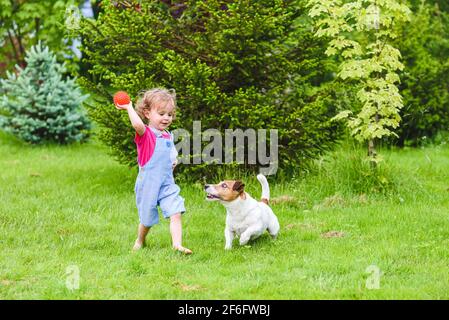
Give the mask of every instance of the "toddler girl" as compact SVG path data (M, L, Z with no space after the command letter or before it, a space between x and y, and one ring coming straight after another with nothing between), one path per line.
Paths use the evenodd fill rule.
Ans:
M172 135L166 130L174 119L176 106L176 98L174 90L156 88L144 92L138 100L135 111L131 103L124 105L116 105L116 109L127 110L132 125L136 131L135 140L137 147L139 172L135 186L136 201L140 222L138 229L138 237L132 250L138 250L144 245L146 236L151 227L159 222L158 210L157 206L159 206L165 218L170 218L170 230L174 249L186 254L191 254L192 251L182 246L182 235L181 214L185 212L184 200L179 194L180 188L174 183L173 170L176 165L177 154ZM143 119L147 121L149 125L144 125Z

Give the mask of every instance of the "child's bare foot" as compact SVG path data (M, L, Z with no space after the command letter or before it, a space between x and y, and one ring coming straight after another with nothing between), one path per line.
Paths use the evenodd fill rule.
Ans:
M135 242L135 243L132 250L135 251L137 251L141 249L144 245L145 244L137 239Z
M176 246L178 247L174 247L174 251L175 250L178 252L182 253L186 255L189 255L193 253L191 250L182 246Z

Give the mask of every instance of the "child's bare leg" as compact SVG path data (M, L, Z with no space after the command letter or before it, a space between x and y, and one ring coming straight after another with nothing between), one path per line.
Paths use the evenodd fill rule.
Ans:
M182 230L181 217L181 213L178 213L170 217L170 230L172 238L173 248L183 253L187 254L191 254L192 252L191 250L186 248L182 246Z
M150 227L147 227L141 224L139 224L138 229L138 237L133 247L133 250L137 250L141 249L145 242L146 235L147 235L150 229Z

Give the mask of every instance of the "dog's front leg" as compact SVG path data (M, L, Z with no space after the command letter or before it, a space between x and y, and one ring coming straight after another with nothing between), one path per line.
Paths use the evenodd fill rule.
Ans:
M225 232L225 238L226 242L225 247L226 250L230 250L232 247L232 242L234 238L234 232L232 232L226 225Z
M256 238L261 235L260 228L261 230L260 226L253 226L248 228L241 234L239 242L240 242L240 245L246 245L250 239L252 239Z

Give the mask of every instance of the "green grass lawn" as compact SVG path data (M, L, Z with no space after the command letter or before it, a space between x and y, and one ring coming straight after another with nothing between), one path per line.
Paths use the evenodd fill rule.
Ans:
M390 193L358 193L349 187L351 178L338 154L327 158L318 172L288 183L277 183L271 178L272 197L291 196L286 201L271 205L281 222L281 234L274 242L267 234L245 247L239 247L236 240L233 251L224 251L225 210L220 204L205 201L202 183L191 184L179 183L188 211L184 216L184 244L195 252L189 257L172 252L168 223L165 219L150 231L146 248L136 253L130 251L135 239L138 221L133 191L136 172L115 162L99 143L62 147L53 146L35 147L27 146L7 135L0 133L0 299L449 299L449 147L442 145L425 148L382 152L395 169L389 178L395 186ZM66 286L69 267L75 265L80 271L79 289L69 290ZM256 179L246 180L248 192L255 197L260 196L260 187ZM371 267L380 272L378 289L368 285L374 277Z

